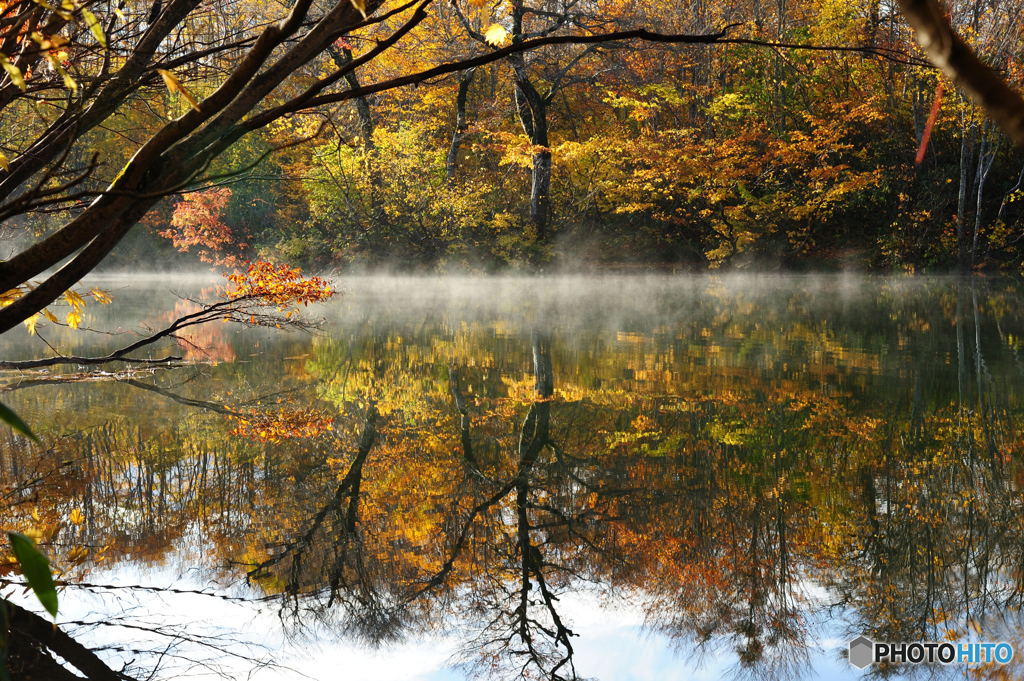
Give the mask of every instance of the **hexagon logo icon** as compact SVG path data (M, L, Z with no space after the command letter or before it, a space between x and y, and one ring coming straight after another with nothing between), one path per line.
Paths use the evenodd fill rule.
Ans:
M863 669L873 662L873 654L874 642L864 636L860 636L849 643L849 660L851 664L859 669Z

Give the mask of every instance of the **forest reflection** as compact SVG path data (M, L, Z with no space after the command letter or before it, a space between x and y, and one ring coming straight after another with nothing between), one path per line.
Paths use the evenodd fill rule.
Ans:
M498 317L458 320L427 310L419 318L384 321L350 315L340 331L263 348L275 361L226 362L183 377L182 369L94 384L67 383L59 376L9 382L4 399L30 414L38 400L63 405L40 429L48 445L45 454L5 431L0 452L10 525L35 522L46 532L63 524L49 548L70 581L91 579L116 562L159 563L174 553L236 575L278 600L287 627L322 628L378 645L443 631L458 637L460 666L492 678L576 679L574 622L561 610L565 594L583 592L633 601L650 626L686 651L734 657L737 676L783 679L807 673L818 622L841 615L852 633L889 641L962 639L979 633L1016 642L1024 581L1024 511L1021 422L1020 291L1016 284L945 281L907 292L881 286L851 308L824 315L806 291L792 290L770 304L727 290L705 290L703 302L648 323L567 331L553 320ZM42 472L50 472L39 485L22 484ZM66 521L75 508L84 514L78 525ZM255 354L238 340L237 357Z

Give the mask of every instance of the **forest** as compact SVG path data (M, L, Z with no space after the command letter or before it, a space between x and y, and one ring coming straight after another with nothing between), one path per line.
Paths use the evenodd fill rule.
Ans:
M5 15L2 151L7 172L0 180L10 251L2 283L17 298L31 279L90 243L90 248L6 314L27 318L93 268L232 266L256 258L321 271L378 268L446 272L486 272L507 269L846 269L884 271L1017 271L1020 267L1022 160L1014 145L961 85L932 65L896 2L819 0L658 3L608 2L430 2L383 6L340 3L332 9L309 2L288 8L277 3L184 0L163 7L160 0L50 9L36 1L11 4ZM1012 88L1021 85L1021 30L1016 0L951 3L948 26Z

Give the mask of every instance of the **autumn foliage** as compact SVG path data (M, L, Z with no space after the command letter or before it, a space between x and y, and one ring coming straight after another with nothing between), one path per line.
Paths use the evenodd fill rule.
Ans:
M239 262L236 255L226 252L230 249L244 249L246 244L236 239L231 229L222 220L222 216L232 195L232 189L224 187L186 194L182 198L175 206L170 229L158 232L160 236L171 239L175 247L184 252L193 247L199 247L195 254L204 262L233 267Z
M225 276L233 285L226 290L225 297L231 300L253 300L269 306L284 306L325 302L335 294L331 283L319 277L302 278L301 269L260 261L249 263L245 272L236 272Z
M231 429L230 434L262 442L279 442L284 439L297 438L314 438L333 429L333 417L312 408L294 408L258 413L256 409L251 409L249 413L239 412L237 416L230 417L237 421L237 426Z

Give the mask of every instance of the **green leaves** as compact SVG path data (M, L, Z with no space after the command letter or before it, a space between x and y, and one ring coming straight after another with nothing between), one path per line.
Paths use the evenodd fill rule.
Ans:
M14 412L0 402L0 421L4 422L16 431L28 437L37 443L41 442L30 429Z
M51 574L48 560L36 547L33 541L25 535L15 532L8 532L8 538L14 553L20 564L23 574L42 605L51 616L55 617L58 610L58 602L56 590Z

